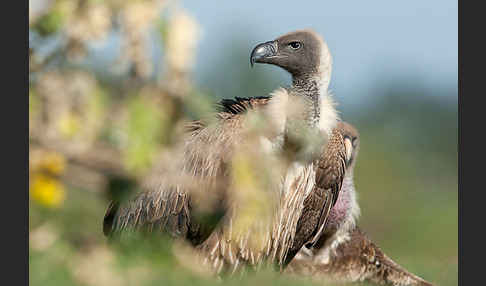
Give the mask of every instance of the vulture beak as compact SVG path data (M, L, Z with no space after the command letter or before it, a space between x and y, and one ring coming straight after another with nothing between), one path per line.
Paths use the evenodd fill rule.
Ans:
M277 54L277 41L270 41L268 42L262 43L258 45L253 49L251 53L250 60L251 67L253 67L254 63L268 63L267 59L274 58Z

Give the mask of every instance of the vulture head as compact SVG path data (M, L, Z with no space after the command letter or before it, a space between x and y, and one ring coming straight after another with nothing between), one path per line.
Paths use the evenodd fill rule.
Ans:
M356 128L350 124L342 121L338 123L337 127L341 129L344 139L344 144L346 148L346 165L348 170L352 170L354 166L356 157L357 157L359 150L359 134Z
M329 81L330 77L332 60L328 47L321 36L312 30L298 30L281 36L274 40L258 44L251 53L250 60L251 67L256 63L272 64L281 67L290 73L294 79L298 78L319 77Z

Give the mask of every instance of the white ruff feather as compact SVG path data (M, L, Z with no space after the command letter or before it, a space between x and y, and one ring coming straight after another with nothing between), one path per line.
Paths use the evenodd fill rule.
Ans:
M333 129L335 128L339 118L338 114L335 108L336 105L332 98L330 93L326 90L321 92L320 99L320 115L319 119L318 128L323 131L330 135Z
M330 52L326 43L319 37L321 44L321 50L319 70L318 72L319 76L317 80L319 87L319 104L320 108L319 129L326 132L330 134L332 130L336 125L339 118L336 108L335 109L336 103L333 101L331 93L328 90L329 85L331 77L332 65L332 58Z

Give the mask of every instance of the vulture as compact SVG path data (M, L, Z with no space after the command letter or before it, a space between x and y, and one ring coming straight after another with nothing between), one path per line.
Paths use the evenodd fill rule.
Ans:
M292 85L276 89L269 96L227 99L221 101L214 120L191 122L182 147L182 157L173 160L177 175L177 179L161 173L154 174L137 196L125 202L111 202L103 222L103 231L108 237L113 237L127 230L145 230L151 232L164 232L192 243L205 258L205 262L218 273L227 272L232 273L243 266L259 266L264 263L270 263L283 270L304 245L312 248L325 233L331 211L338 199L346 169L346 142L337 126L339 119L333 99L328 90L331 74L332 59L327 45L321 36L311 30L299 30L257 45L250 54L251 67L256 63L275 65L289 72L292 77ZM259 157L263 158L255 166L262 165L258 172L269 172L274 175L262 187L269 197L276 197L275 204L268 203L267 207L272 214L269 219L255 218L243 229L235 226L240 216L241 203L230 194L243 195L250 190L240 188L232 192L238 164L233 163L236 159L243 162ZM214 197L216 202L212 209L221 214L216 224L205 225L198 217L201 203L207 197ZM278 166L283 164L265 164L264 158L282 157L282 153L288 157L281 171ZM253 153L257 156L248 160L249 153Z
M351 125L345 122L339 122L337 128L342 133L346 148L346 171L342 188L336 203L330 212L326 228L316 244L311 247L304 246L286 268L285 273L307 277L311 277L317 280L336 281L347 283L364 281L373 282L381 285L424 286L432 286L432 284L409 272L389 258L379 247L374 244L356 224L357 219L360 214L360 210L357 200L357 196L353 180L353 171L359 148L359 135L357 130Z

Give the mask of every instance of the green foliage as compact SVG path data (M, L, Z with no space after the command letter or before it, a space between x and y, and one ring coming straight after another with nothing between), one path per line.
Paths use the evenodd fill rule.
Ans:
M355 181L362 213L360 224L369 236L391 257L411 271L434 282L438 285L457 285L458 261L458 248L457 187L456 166L450 166L441 178L450 177L445 180L418 174L414 171L420 166L422 157L427 154L417 153L404 157L385 134L375 131L369 126L359 126L361 135L361 147L355 172ZM32 285L81 285L72 275L73 269L58 257L70 257L79 252L88 245L105 245L106 241L101 232L101 222L107 203L104 196L87 192L83 190L70 189L65 206L58 212L42 210L32 205L30 209L30 228L35 230L41 223L49 222L56 226L62 238L48 250L41 252L30 249L30 277ZM123 273L135 269L142 265L148 272L145 279L140 278L138 285L214 285L215 280L201 277L180 265L170 252L170 242L162 236L159 241L135 242L108 246L116 258L114 263L119 272ZM225 281L225 285L303 285L302 281L283 278L271 272L265 272L255 275L250 275L242 279L236 278Z
M42 16L41 17L33 28L42 36L47 36L52 34L58 31L63 25L65 20L63 15L62 12L57 9L54 9Z
M214 117L215 105L215 98L207 93L205 93L197 90L182 99L183 101L184 111L187 115L187 117L196 120L203 118Z
M162 128L164 123L167 119L158 107L146 99L141 97L132 97L127 104L128 108L126 131L125 162L127 167L130 171L134 171L138 174L148 170L152 166L152 161L156 155L159 143L163 135Z
M358 107L366 114L359 116L352 112L343 112L344 119L357 127L361 135L361 146L355 172L355 181L362 213L359 223L363 230L391 257L410 270L439 285L448 286L457 285L458 264L457 151L457 104L443 104L437 99L423 100L429 97L426 90L411 90L404 87L409 83L390 83L390 90L376 93L386 95L371 105ZM187 268L174 254L172 240L165 236L146 237L135 234L131 239L108 243L102 232L102 222L109 199L123 199L139 191L140 187L131 179L115 177L107 178L106 186L102 192L74 187L66 183L66 199L58 209L49 209L29 201L29 278L32 285L216 285L219 279L202 276ZM124 165L129 174L143 175L148 171L161 151L171 143L171 135L179 118L191 119L214 118L215 97L233 97L264 96L284 82L274 67L248 68L248 40L240 35L221 49L227 54L218 54L203 76L204 87L190 87L191 92L184 97L173 99L162 91L143 91L141 86L155 83L132 78L129 72L114 76L106 70L96 72L88 67L87 71L96 76L97 83L84 108L84 119L78 123L88 129L103 120L101 142L121 152ZM269 270L223 280L225 285L317 285L306 280L289 279ZM64 29L67 17L59 5L70 1L57 1L49 11L38 19L31 28L45 38ZM41 93L34 84L29 91L29 119L35 124L43 111ZM167 19L162 18L155 23L163 45L169 31ZM73 63L50 61L48 69L59 69L60 73ZM241 165L242 180L256 170L247 162ZM68 61L65 50L53 51L59 61ZM65 91L55 85L54 91L61 90L56 100L63 100ZM106 1L120 9L124 9L121 1ZM255 201L254 204L266 206L265 201ZM102 77L110 79L101 87ZM134 17L143 23L144 17ZM347 106L339 105L342 112Z

